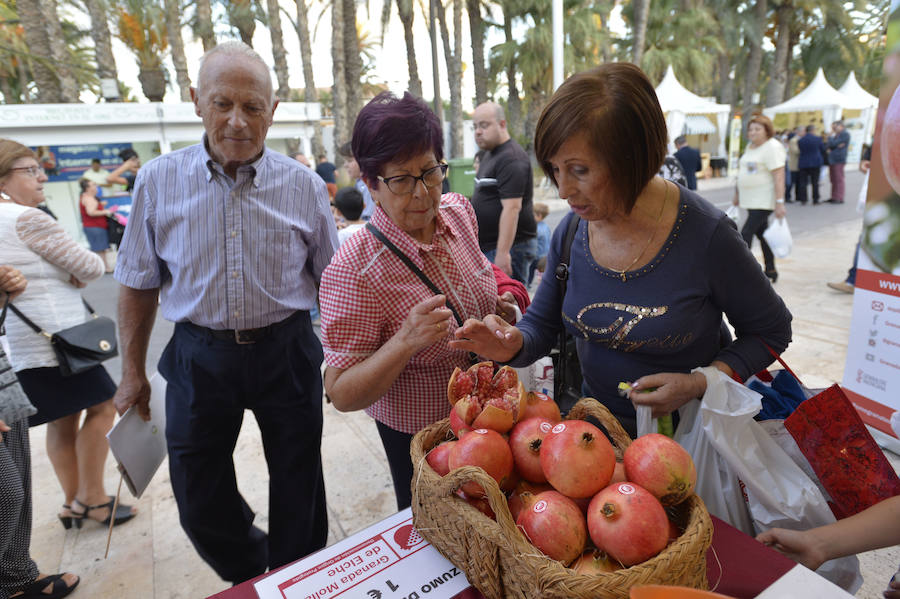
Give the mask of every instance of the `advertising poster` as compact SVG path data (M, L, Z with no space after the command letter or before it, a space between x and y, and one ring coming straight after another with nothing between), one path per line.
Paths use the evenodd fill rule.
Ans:
M860 246L849 343L842 385L866 424L895 437L890 421L900 409L900 194L900 71L900 1L893 0L887 30L886 49L873 144L866 202Z
M121 150L133 147L129 142L119 144L88 144L73 146L42 146L34 149L38 156L38 160L48 177L50 182L71 181L77 181L90 166L92 159L97 158L101 159L101 168L111 171L123 163L118 155Z
M728 163L728 176L734 176L737 172L740 153L740 144L742 125L742 119L740 115L735 115L732 119L729 134Z

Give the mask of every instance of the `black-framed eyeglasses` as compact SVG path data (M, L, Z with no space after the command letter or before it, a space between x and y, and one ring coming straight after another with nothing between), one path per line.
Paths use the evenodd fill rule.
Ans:
M42 168L38 166L32 166L28 167L14 167L9 170L16 171L22 171L26 172L32 176L36 178L44 172Z
M395 194L402 195L412 193L415 188L417 181L421 181L426 188L429 189L440 185L446 177L447 172L449 168L449 164L443 163L430 168L422 172L421 176L403 175L385 178L377 176L378 180L386 184L389 190Z

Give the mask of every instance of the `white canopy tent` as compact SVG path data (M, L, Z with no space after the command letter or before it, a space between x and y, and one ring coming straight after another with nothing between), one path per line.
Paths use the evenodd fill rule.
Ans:
M861 112L860 119L865 123L864 134L864 139L867 140L871 137L871 131L874 126L875 118L879 102L878 97L871 94L864 89L858 82L855 76L855 73L851 71L844 83L838 90L847 97L848 103L844 108L855 109L859 109Z
M806 88L790 99L780 104L763 109L763 114L771 118L780 113L822 111L824 131L829 131L833 121L840 120L843 108L857 108L857 106L850 106L848 98L842 93L831 86L826 79L822 68L820 67L812 81Z
M716 131L718 135L717 155L725 157L725 141L731 108L729 105L716 103L695 94L686 89L676 78L673 68L670 64L664 77L656 88L656 92L662 109L666 117L666 122L669 134L670 145L675 138L684 133L686 125L690 133L709 133L708 125L702 122L707 118L699 119L704 115L713 114L716 118Z

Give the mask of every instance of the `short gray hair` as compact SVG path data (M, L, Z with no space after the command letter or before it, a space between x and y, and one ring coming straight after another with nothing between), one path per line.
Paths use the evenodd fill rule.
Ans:
M242 41L234 40L230 40L218 44L206 52L200 59L200 67L198 72L196 89L200 90L200 84L203 79L204 69L207 62L211 57L221 54L228 56L241 56L262 66L271 92L271 100L274 104L275 96L275 91L272 85L272 81L269 66L259 54L251 47Z

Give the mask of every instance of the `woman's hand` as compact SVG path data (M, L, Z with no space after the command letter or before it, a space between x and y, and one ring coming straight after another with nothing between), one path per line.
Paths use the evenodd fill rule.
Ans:
M508 291L503 294L498 296L497 299L496 314L505 321L511 324L515 324L516 314L516 309L518 305L512 293Z
M436 295L416 304L410 311L395 335L395 341L408 350L410 356L422 349L440 340L448 335L453 316L451 311L446 307L446 299L444 295Z
M27 280L18 269L7 265L0 265L0 291L4 292L9 295L9 299L13 300L25 290L27 286Z
M69 281L70 284L79 289L85 288L87 285L87 283L81 281L73 275L71 275Z
M449 342L450 348L470 351L497 362L507 362L511 359L521 350L523 343L523 337L519 330L496 315L487 315L484 320L470 319L454 332L456 339Z
M786 208L783 202L776 202L774 212L775 218L781 219L786 216Z
M773 528L758 535L755 539L772 547L789 558L803 565L812 570L816 570L823 563L829 559L817 538L814 529L803 531L798 531L779 528Z
M7 432L11 430L9 426L1 419L0 420L0 433ZM1 433L0 435L0 443L4 442L3 441L3 437Z
M658 418L674 411L692 399L701 398L706 390L706 379L701 371L689 374L677 373L659 373L645 376L635 381L629 396L633 403L637 405L645 405L651 407L653 417Z

